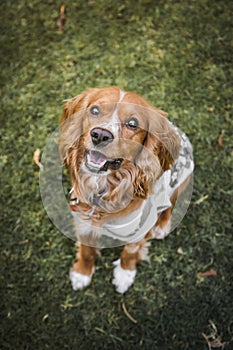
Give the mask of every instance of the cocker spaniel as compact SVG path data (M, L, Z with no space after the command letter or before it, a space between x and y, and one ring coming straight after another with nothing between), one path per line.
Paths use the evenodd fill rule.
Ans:
M74 216L79 244L77 251L77 259L70 272L70 278L74 290L82 289L90 284L96 266L96 262L101 246L113 246L124 244L124 248L119 259L115 263L113 283L119 293L125 293L134 282L137 263L147 259L148 240L152 238L162 239L171 231L171 213L179 195L188 184L193 169L192 148L185 134L169 122L164 111L153 107L139 95L131 92L126 92L116 87L90 89L67 101L63 109L63 113L60 125L61 133L59 141L60 154L69 171L72 183L71 204L71 209Z

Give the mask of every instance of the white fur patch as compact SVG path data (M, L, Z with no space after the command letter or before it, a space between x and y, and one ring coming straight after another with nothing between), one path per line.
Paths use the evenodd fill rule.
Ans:
M115 109L110 119L109 118L109 123L105 125L106 128L112 132L115 137L118 135L120 122L119 119L117 112L117 110Z
M163 239L170 233L171 225L171 221L169 220L167 224L162 227L158 226L160 225L154 227L151 232L152 232L152 237L156 239Z
M119 104L117 104L110 119L109 118L109 122L105 127L112 132L115 137L118 135L119 130L120 126L120 122L117 111L118 105ZM124 91L120 91L120 94L118 103L120 103L124 97L125 93L126 94Z
M84 289L86 287L90 284L92 276L84 275L76 272L72 270L70 272L70 278L72 286L75 291Z
M113 262L113 263L115 266L113 274L114 274L114 278L112 282L116 287L117 292L121 293L121 294L125 293L128 289L134 282L134 281L136 274L137 269L133 270L126 270L121 267L120 263L120 259L116 260L118 261Z
M126 93L125 91L120 90L120 94L119 101L117 102L121 102L124 97Z

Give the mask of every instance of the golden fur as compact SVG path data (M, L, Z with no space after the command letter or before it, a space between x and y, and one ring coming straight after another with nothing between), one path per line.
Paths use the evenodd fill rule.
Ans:
M94 225L101 226L104 221L125 216L141 206L143 200L149 196L153 189L157 178L166 170L170 168L179 153L179 138L170 125L166 117L166 113L153 107L140 96L131 92L126 92L120 102L121 91L117 86L99 89L91 89L67 101L63 109L63 114L61 120L61 134L59 142L60 152L63 159L69 170L75 194L79 199L76 209L83 217L88 216L94 205L96 210L92 213L92 221ZM93 150L100 149L108 159L123 159L121 165L118 169L110 169L101 175L93 174L85 168L85 153ZM73 265L73 270L81 274L91 276L95 265L96 249L81 244L77 262ZM113 139L107 144L100 147L93 144L91 130L100 129L108 132L108 125L112 128L113 124L108 124L115 112L119 121L119 129L114 135ZM140 250L132 253L129 245L125 247L121 257L121 268L130 270L135 269L136 264L140 259ZM170 219L170 209L159 218L158 224L162 226ZM139 125L136 129L127 127L127 120L132 117L137 119ZM95 117L89 113L93 106L98 106L101 111L101 117ZM138 247L144 246L143 240Z

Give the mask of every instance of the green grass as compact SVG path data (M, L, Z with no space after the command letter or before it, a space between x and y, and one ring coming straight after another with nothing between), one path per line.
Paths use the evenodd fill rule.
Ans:
M117 1L65 1L67 19L63 32L59 33L56 25L61 1L10 1L3 1L1 8L1 70L1 154L0 158L1 178L1 262L0 266L1 304L0 348L6 350L79 349L208 350L208 344L202 334L210 335L215 324L226 350L233 348L233 296L232 212L232 62L232 1L213 0ZM37 147L43 149L47 138L58 124L64 99L72 97L88 87L116 85L143 95L154 105L167 111L171 120L187 133L193 144L196 164L192 202L183 223L165 241L153 241L150 251L150 264L143 263L138 268L138 274L134 285L125 296L117 295L111 283L112 275L111 262L119 256L120 248L103 250L92 285L82 292L73 292L67 275L74 256L73 242L60 233L49 220L40 199L38 167L32 161L33 153ZM213 268L218 272L216 277L199 278L198 273ZM138 323L133 323L123 310L123 302L130 314ZM216 147L221 134L224 147Z

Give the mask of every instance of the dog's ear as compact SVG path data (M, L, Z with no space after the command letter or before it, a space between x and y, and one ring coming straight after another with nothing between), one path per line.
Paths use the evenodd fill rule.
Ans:
M146 198L148 194L152 194L156 180L162 172L162 169L159 160L158 156L154 152L154 143L151 138L149 139L147 137L146 143L142 147L140 152L135 161L137 168L141 169L141 174L136 179L135 186L134 184L136 195L141 198Z
M63 107L62 118L61 116L60 125L59 150L62 160L67 164L67 156L69 151L73 147L77 147L78 144L83 132L83 119L86 111L87 105L87 100L85 94L81 94L67 101Z
M153 190L156 179L163 173L161 172L168 170L172 165L178 156L180 147L180 137L175 131L170 123L166 117L166 113L158 109L151 108L146 111L146 117L148 121L147 131L147 135L142 146L141 150L136 159L136 164L143 170L145 175L145 179L148 185L149 193Z
M84 94L80 94L73 98L66 101L65 105L63 107L61 120L60 118L60 124L64 123L65 121L79 111L79 110L84 108L83 102L85 97Z
M162 169L164 171L168 170L173 164L177 158L179 154L180 146L180 137L178 133L174 129L171 123L167 120L165 112L154 108L154 111L150 112L148 132L146 141L145 146L151 150L158 158Z

